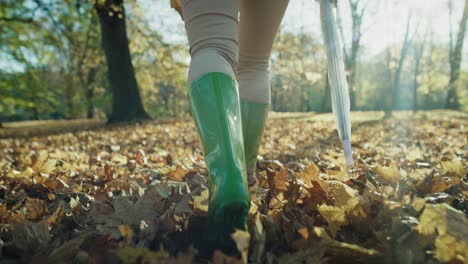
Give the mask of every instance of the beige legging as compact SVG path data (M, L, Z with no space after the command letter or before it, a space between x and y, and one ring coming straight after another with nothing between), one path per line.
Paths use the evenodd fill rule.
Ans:
M263 103L270 103L269 60L273 43L280 24L288 4L289 0L182 0L182 14L185 22L185 26L190 47L191 61L189 71L189 88L194 80L209 72L222 72L237 80L239 85L239 94L241 99Z

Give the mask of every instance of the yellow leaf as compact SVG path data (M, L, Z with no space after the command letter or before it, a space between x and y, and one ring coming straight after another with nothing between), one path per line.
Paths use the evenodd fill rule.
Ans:
M379 175L381 180L387 183L396 183L400 180L400 176L398 168L394 165L391 165L390 167L378 165L373 170Z
M436 250L435 252L435 256L439 261L444 262L448 262L455 258L457 254L457 248L459 247L459 243L456 238L449 235L441 235L436 238L435 243Z
M345 184L338 182L339 184L338 188L335 191L335 206L341 207L347 205L349 200L354 197L358 195L358 191L353 189Z
M442 171L443 174L448 173L453 173L457 176L462 177L464 176L464 168L463 164L459 159L455 157L450 161L443 162L441 163Z
M339 228L344 225L348 224L348 222L346 218L345 211L343 208L325 205L322 205L318 208L320 213L327 221L329 225L330 231L334 237L336 233Z
M78 195L76 198L76 199L72 197L71 198L69 203L71 208L73 209L77 207L79 203L80 199Z
M203 212L208 212L208 202L209 194L208 190L204 190L198 195L193 197L193 203L194 209Z
M442 262L447 262L453 260L460 254L466 258L466 248L468 248L468 221L463 213L445 204L439 204L435 205L426 205L426 206L420 218L420 222L417 228L418 232L424 235L433 236L437 236L435 242L436 249L435 254L437 259Z
M36 161L34 162L33 169L38 172L47 159L49 155L47 150L40 150L37 154Z
M297 174L297 177L303 180L305 183L307 187L312 187L312 182L315 181L319 182L322 180L319 178L319 174L320 170L317 165L313 162L311 162L309 166L304 169L301 173Z
M412 161L421 160L423 159L423 155L420 149L413 149L406 154L406 158L408 161Z
M41 173L49 174L50 173L55 169L56 164L56 160L52 159L48 159L41 167L39 171Z

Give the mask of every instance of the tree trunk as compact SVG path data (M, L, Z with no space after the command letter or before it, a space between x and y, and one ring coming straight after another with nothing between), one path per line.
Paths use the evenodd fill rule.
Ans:
M409 36L410 26L410 22L411 18L409 17L407 22L405 35L402 49L400 53L400 57L397 69L396 70L395 76L394 83L392 90L390 103L385 112L385 117L387 118L392 116L392 110L396 109L397 104L399 100L400 88L400 84L401 74L403 70L404 63L406 59L410 42Z
M112 112L108 121L109 123L120 122L124 122L149 119L148 115L144 109L139 92L133 66L131 61L128 38L127 35L123 0L106 0L104 4L99 4L99 0L95 7L98 13L101 31L102 41L102 45L105 55L108 67L108 76L112 90Z
M415 53L414 51L415 57L415 67L413 79L413 112L416 112L418 109L418 100L417 93L419 86L418 77L421 71L421 62L423 55L424 57L424 52L426 45L426 41L427 33L420 46L415 48Z
M450 77L448 86L448 90L446 102L446 108L451 109L459 109L460 106L457 93L456 84L459 77L460 72L460 68L462 56L462 52L464 41L465 36L466 26L468 15L468 0L465 0L464 6L464 10L462 18L460 22L459 29L457 36L457 40L454 49L451 44L449 57L450 63ZM449 33L452 35L452 32Z
M419 74L420 68L420 60L417 60L415 66L415 68L413 80L413 112L415 113L418 109L417 92L419 84L417 78Z
M351 8L352 28L352 33L351 46L348 53L345 46L344 49L344 54L345 58L346 70L350 73L347 77L348 84L350 95L350 106L351 110L355 110L356 106L357 96L356 80L357 72L357 61L358 53L360 48L361 34L361 30L364 12L365 12L365 7L362 7L361 1L357 0L353 1L349 0L350 10ZM344 40L343 29L341 23L341 19L338 13L337 22L341 33L341 37L344 45L345 45Z
M358 52L360 47L361 23L362 25L361 18L353 13L353 36L351 48L351 53L347 62L347 67L350 73L348 77L348 83L350 90L350 101L351 109L355 111L357 98L357 93L355 83L357 72L357 60Z
M327 73L325 78L326 80L325 93L321 103L320 112L324 113L325 112L330 112L332 111L331 106L331 88L329 84L328 77L328 73Z
M92 83L95 77L97 68L93 67L88 72L87 80L85 84L86 88L86 93L85 93L87 108L87 118L92 119L90 118L94 118L94 108L93 99L92 101L94 94L94 87Z

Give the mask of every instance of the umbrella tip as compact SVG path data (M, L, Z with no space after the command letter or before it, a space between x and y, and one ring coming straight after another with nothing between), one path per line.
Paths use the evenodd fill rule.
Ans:
M354 163L352 155L351 143L349 139L344 139L346 140L343 140L344 151L346 162L348 167L351 168L354 166Z

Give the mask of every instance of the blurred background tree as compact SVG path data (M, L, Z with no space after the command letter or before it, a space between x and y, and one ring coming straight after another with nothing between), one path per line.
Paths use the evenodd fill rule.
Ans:
M0 122L22 120L91 118L107 119L111 121L126 121L149 117L182 117L189 114L186 96L186 79L189 56L182 22L176 12L170 9L168 1L76 0L1 0L0 5ZM410 13L398 13L397 20L383 24L379 21L390 19L391 10L405 10L411 3L400 0L391 3L381 0L339 0L338 20L345 58L353 110L386 110L388 114L395 110L425 110L447 108L468 111L468 74L466 38L467 0L428 1L426 5L441 5L437 12L445 19L443 25L433 16L413 7L411 20L407 19ZM318 21L318 9L314 1L298 0L291 3L275 44L271 62L272 110L284 112L327 112L331 110L324 49ZM382 32L392 40L374 38L377 32ZM120 57L112 57L116 50Z

